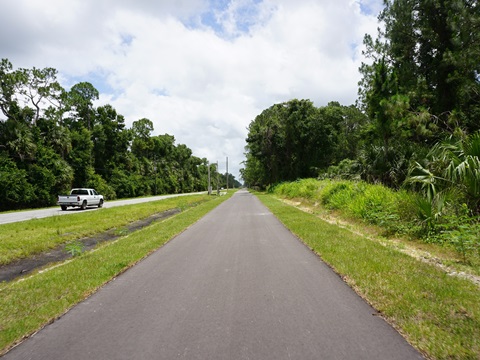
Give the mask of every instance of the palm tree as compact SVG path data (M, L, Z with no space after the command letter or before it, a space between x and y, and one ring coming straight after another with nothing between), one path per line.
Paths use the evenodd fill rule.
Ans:
M18 157L21 161L33 159L35 157L36 145L34 141L33 135L30 128L26 125L22 123L14 124L15 128L13 130L13 138L7 142L7 146L10 150L14 157Z

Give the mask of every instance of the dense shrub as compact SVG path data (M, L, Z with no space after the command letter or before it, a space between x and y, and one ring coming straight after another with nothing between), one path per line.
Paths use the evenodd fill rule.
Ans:
M289 198L297 198L314 199L319 191L319 184L317 180L313 179L306 179L302 180L298 180L294 182L288 183L282 183L276 186L272 189L274 193L282 195Z

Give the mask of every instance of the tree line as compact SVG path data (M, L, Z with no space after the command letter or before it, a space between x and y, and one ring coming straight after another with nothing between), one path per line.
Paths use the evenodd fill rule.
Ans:
M176 144L174 136L167 134L154 136L153 122L145 118L134 121L131 128L127 128L124 117L110 105L94 107L94 103L99 97L99 91L89 82L81 82L66 90L58 83L56 70L52 68L14 69L8 59L2 59L0 66L0 210L47 206L55 204L57 195L68 191L73 187L92 187L109 199L132 197L157 194L206 191L208 184L208 161L193 155L192 150L183 144ZM229 174L229 187L239 186L233 175ZM226 176L222 174L219 187L226 187ZM217 171L216 166L211 164L212 174ZM217 177L213 176L211 181L216 185Z
M385 0L379 19L384 25L375 38L368 34L364 38L366 61L359 70L363 76L359 84L359 98L355 106L346 107L334 102L317 109L311 101L295 99L266 109L252 121L248 129L245 166L241 174L248 185L263 187L277 183L306 177L325 176L357 177L372 183L381 183L393 188L408 187L422 193L425 197L431 217L442 212L444 205L454 198L456 202L466 204L471 212L480 214L480 60L480 7L476 0Z

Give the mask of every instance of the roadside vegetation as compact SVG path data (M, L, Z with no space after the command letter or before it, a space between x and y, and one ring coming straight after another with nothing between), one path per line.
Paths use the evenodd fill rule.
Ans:
M374 223L389 223L393 229L406 229L395 215L407 215L413 199L406 193L396 195L386 190L359 184L366 195L353 196L355 183L340 183L324 182L321 190L318 181L310 180L279 186L275 192L296 200L295 204L303 210L291 205L271 194L265 193L258 195L261 201L296 235L328 264L358 293L366 300L413 345L429 358L436 359L479 359L480 349L480 286L469 280L452 274L434 264L421 261L399 249L399 243L386 241L379 233L375 234L362 227L346 225L337 217L332 224L320 218L339 212L344 214L344 221L351 215L355 218L372 219ZM387 196L386 203L393 209L383 211L376 204L375 199ZM326 202L335 212L317 207L322 201L322 191Z
M0 355L23 338L35 332L93 293L101 286L129 268L194 223L231 196L230 195L219 197L201 197L175 198L145 205L135 205L109 209L89 213L85 212L78 214L77 225L71 231L87 233L87 229L96 222L110 224L120 225L115 218L122 217L121 222L134 220L146 216L148 212L146 208L153 207L159 212L165 208L182 208L182 212L166 220L155 222L149 226L121 237L116 241L99 245L94 251L84 252L67 261L35 273L23 279L9 283L0 283ZM36 239L48 239L50 235L47 226L39 226L40 219L22 223L29 227L31 232L44 233ZM70 218L77 215L62 216L62 218ZM116 209L124 211L107 211ZM102 231L99 227L96 231Z
M451 256L453 260L447 261L449 265L457 265L480 276L480 220L470 212L467 205L454 197L446 198L442 205L441 212L433 213L429 203L420 193L404 190L394 190L379 184L371 184L361 181L337 180L328 179L324 180L307 179L289 183L285 183L269 188L270 192L289 199L296 199L310 205L313 210L319 212L324 211L334 212L341 215L344 219L354 219L363 223L377 226L382 235L401 237L411 240L410 245L420 243L436 245L443 247L444 252L437 247L437 252L445 253L449 250L455 254Z

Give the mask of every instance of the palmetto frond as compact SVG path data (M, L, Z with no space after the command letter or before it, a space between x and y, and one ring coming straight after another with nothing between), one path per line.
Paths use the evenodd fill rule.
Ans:
M477 211L480 203L480 131L464 139L454 142L446 142L436 144L429 153L427 161L425 165L416 163L411 167L409 177L406 182L420 184L427 198L432 201L438 193L452 190L456 190L463 193L472 210Z

